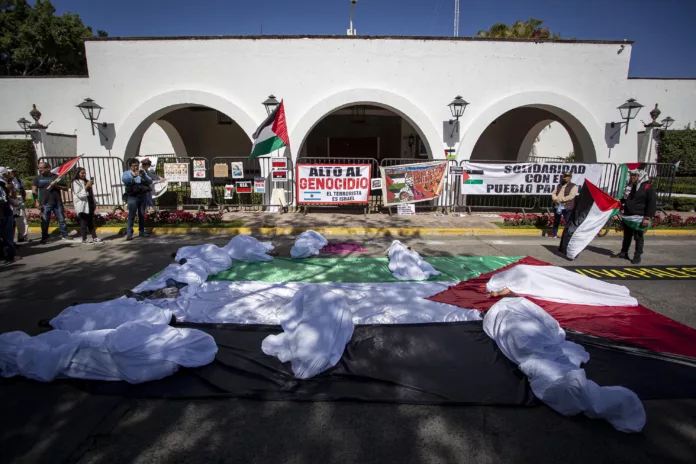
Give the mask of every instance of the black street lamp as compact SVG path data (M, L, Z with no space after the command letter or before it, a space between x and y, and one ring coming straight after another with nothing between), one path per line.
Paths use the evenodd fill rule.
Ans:
M450 119L449 124L454 126L450 137L453 137L454 132L458 129L458 122L459 118L464 114L466 107L469 103L463 99L459 94L455 98L448 106L454 119ZM457 124L453 124L456 119Z
M23 117L18 120L17 119L17 123L20 127L25 133L25 135L28 131L29 127L31 123L30 121Z
M91 98L86 98L83 102L76 106L80 109L85 119L89 120L92 128L92 134L95 135L95 126L99 131L98 125L94 122L99 119L100 113L103 108L99 105ZM107 124L102 122L102 127L106 128ZM103 135L106 141L108 139L100 130L99 132Z
M271 94L263 103L266 109L268 115L270 115L275 109L280 104L274 95Z
M670 128L668 127L671 127L675 120L672 118L668 116L668 117L664 119L661 121L662 125L665 129L666 130Z
M616 123L612 122L611 125L612 129L616 124L625 125L625 133L628 134L628 127L630 120L634 119L637 115L640 110L643 106L634 99L630 98L623 104L617 108L620 112L622 119L626 122L622 122Z

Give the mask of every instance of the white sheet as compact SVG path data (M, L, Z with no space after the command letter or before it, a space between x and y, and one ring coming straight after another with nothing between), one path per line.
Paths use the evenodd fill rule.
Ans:
M388 250L389 264L389 268L395 278L402 280L416 280L414 281L426 280L433 275L438 275L441 273L434 269L432 265L423 260L417 252L410 250L398 240L394 240Z
M261 242L249 235L237 235L231 239L229 243L224 248L233 260L249 262L256 262L269 261L274 259L267 253L275 248L270 242Z
M130 383L139 383L159 379L172 374L181 366L196 367L208 364L214 359L217 349L214 339L204 332L193 329L181 329L142 322L128 322L115 329L97 330L78 333L61 330L55 330L33 337L21 332L0 333L0 375L7 377L21 375L31 379L48 382L60 377L66 377L99 380L124 380Z
M175 259L178 263L182 259L190 260L195 258L200 259L205 262L208 268L213 274L229 269L232 265L232 260L226 250L213 244L202 244L204 245L182 247L177 252Z
M299 290L309 285L321 286L344 297L348 303L354 324L382 324L472 321L481 319L480 312L424 299L445 290L458 282L427 282L369 283L331 283L311 284L298 282L284 283L270 283L250 281L213 281L204 283L193 296L180 297L176 300L149 300L150 303L171 310L179 321L205 323L265 324L274 325L280 324L280 313Z
M144 281L132 290L137 293L165 288L167 280L171 279L177 282L189 284L180 290L180 294L193 295L206 280L212 271L201 259L194 258L189 260L183 265L175 264L171 264L166 267L163 272L153 279Z
M585 371L579 366L589 360L589 356L582 346L565 340L565 333L551 316L533 303L523 298L505 298L491 307L484 319L483 327L487 335L492 338L507 357L518 365L528 378L532 389L536 396L557 412L569 416L584 412L588 417L606 419L618 430L625 432L638 432L643 429L646 419L644 408L635 393L622 387L601 387L586 378Z
M322 285L308 284L295 294L291 302L284 307L280 315L280 323L284 332L280 334L268 336L262 343L262 349L265 354L278 357L281 362L290 362L295 377L302 379L311 378L332 367L340 360L346 345L352 336L354 327L348 303L344 297Z
M601 306L637 306L638 302L635 298L631 297L628 288L588 277L556 266L518 265L491 277L486 286L487 292L499 292L506 288L519 295L555 302Z
M297 238L291 250L291 257L296 259L309 257L318 255L321 249L328 244L328 240L324 238L321 234L312 230L308 230L300 234Z
M80 332L107 329L114 329L129 321L138 321L145 322L155 325L169 325L172 315L170 310L153 305L147 302L142 302L123 297L114 300L97 303L90 303L71 306L65 309L57 316L50 321L50 325L54 328L71 332Z

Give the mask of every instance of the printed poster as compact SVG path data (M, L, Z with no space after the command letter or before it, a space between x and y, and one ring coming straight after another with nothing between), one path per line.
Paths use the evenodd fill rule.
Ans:
M164 163L163 166L164 178L169 182L189 182L189 163Z
M239 194L248 193L252 193L252 181L237 181L235 184L235 188L237 193Z
M224 186L224 199L233 199L234 193L234 185L229 185L229 184Z
M371 181L371 190L381 190L382 188L382 179L380 178L373 178Z
M400 215L414 215L416 214L415 209L415 205L412 203L403 203L397 205L397 214Z
M586 179L596 185L600 183L603 167L599 164L561 163L515 163L511 164L499 163L463 163L461 194L484 195L550 195L561 182L563 172L568 171L572 173L572 182L580 187L584 184Z
M237 179L244 178L244 170L243 163L241 162L231 162L231 168L232 178Z
M265 193L265 187L266 179L262 177L258 177L254 179L254 192L257 193Z
M272 177L273 181L280 182L286 182L288 178L288 171L286 170L278 170L276 171L272 171Z
M272 169L275 170L287 170L287 161L286 157L281 159L272 159Z
M344 204L365 203L369 201L371 186L371 164L344 164L340 165L334 164L300 164L296 166L297 172L297 204Z
M202 179L206 178L206 160L202 159L195 159L191 162L193 162L193 178Z
M385 206L419 202L432 200L438 198L442 194L445 182L447 170L447 161L430 162L395 166L381 167L383 197Z
M191 193L191 199L205 199L212 198L212 190L210 181L190 181Z

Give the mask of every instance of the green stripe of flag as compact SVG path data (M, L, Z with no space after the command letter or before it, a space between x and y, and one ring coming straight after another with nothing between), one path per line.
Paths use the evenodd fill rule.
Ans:
M484 183L482 179L469 179L465 181L464 184L469 185L481 185Z
M283 140L276 136L262 141L255 144L252 152L249 159L253 159L260 156L272 153L272 152L285 146Z

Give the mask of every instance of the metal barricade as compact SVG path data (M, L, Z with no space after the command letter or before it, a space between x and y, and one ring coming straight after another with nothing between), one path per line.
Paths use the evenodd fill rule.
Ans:
M217 157L212 160L210 169L214 201L220 208L228 211L232 208L258 210L268 207L279 206L282 211L286 211L294 202L295 179L292 159L285 157L261 157L253 159L226 157ZM226 185L236 185L236 181L246 181L251 182L251 193L240 193L235 190L226 198ZM288 174L285 180L273 180L273 162L284 164ZM257 177L265 179L264 192L256 192L254 182ZM216 170L215 166L224 165Z
M80 167L85 168L88 179L94 179L94 184L93 191L98 206L109 206L114 207L123 205L122 197L125 190L121 179L124 171L123 166L123 159L115 157L93 157L83 156L79 161L76 167ZM57 167L73 159L75 157L45 157L38 160L39 163L43 162L47 163L53 168ZM73 202L73 194L72 187L66 191L61 192L64 205L71 205ZM73 169L63 178L68 186L70 187L77 169Z
M471 195L457 194L457 206L465 208L471 213L473 208L488 210L502 210L506 211L521 210L523 214L529 211L550 211L553 207L553 202L550 194L538 195ZM460 162L460 166L469 163L494 164L503 164L507 165L541 163L561 163L566 165L583 164L602 164L602 173L597 186L616 198L618 194L619 183L617 165L613 163L588 163L566 162L561 159L543 158L543 161L517 161L485 160L464 160Z
M663 208L671 203L671 196L676 174L676 166L671 163L644 163L639 166L639 169L644 169L647 173L653 187L657 195L657 208Z
M445 183L442 193L438 198L425 202L413 203L416 209L420 208L441 209L443 213L448 213L455 206L457 199L459 186L457 181L459 178L455 175L451 174L450 167L457 166L456 160L428 160L420 158L386 158L381 161L380 166L382 167L397 166L409 164L415 164L439 161L447 161L445 177ZM386 206L389 210L389 214L393 214L390 206ZM382 200L382 206L384 206L383 198ZM380 195L383 193L380 190Z
M210 176L209 159L202 157L178 157L173 154L159 154L150 156L157 157L157 164L155 168L155 174L160 177L165 178L164 173L164 164L173 163L187 163L189 182L168 182L167 191L154 201L158 208L196 208L200 210L205 207L210 207L214 205L214 198L206 199L191 198L191 181L206 181L211 180ZM206 166L205 170L197 172L204 172L205 177L198 177L194 178L194 170L193 165L195 160L204 160Z
M320 157L303 157L296 160L296 165L303 164L321 164L325 165L340 164L369 164L371 167L371 177L374 178L380 176L379 164L377 160L373 158L342 158ZM364 214L368 214L371 211L378 209L382 203L381 190L377 195L373 195L374 191L371 190L368 203L367 205L361 204L356 205L342 204L338 205L314 204L310 206L313 208L321 207L326 208L339 208L344 209L352 207L364 208ZM303 204L297 207L303 207L305 215L310 205Z

